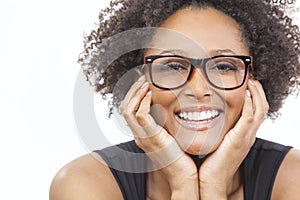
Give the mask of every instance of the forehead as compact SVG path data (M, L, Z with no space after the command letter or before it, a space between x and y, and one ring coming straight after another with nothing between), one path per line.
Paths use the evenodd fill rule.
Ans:
M243 40L242 33L238 24L235 20L221 12L212 8L198 9L200 8L186 8L176 12L176 13L171 16L159 27L170 31L158 31L154 37L152 42L153 46L158 48L149 50L146 54L152 54L171 49L180 49L184 52L187 52L188 56L211 56L223 50L230 50L235 54L248 55L249 51L247 46Z

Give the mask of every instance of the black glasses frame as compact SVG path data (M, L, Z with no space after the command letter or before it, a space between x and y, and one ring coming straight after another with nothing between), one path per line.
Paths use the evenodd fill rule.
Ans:
M191 76L195 68L202 68L204 72L206 78L209 83L214 87L218 89L227 90L233 90L238 88L242 86L245 82L249 68L251 69L249 70L253 70L253 66L252 64L253 60L252 56L236 55L221 55L200 59L196 59L183 56L175 55L152 55L150 56L145 56L144 59L144 64L148 66L151 81L154 86L161 89L170 90L177 89L183 86L187 83ZM221 57L231 57L241 59L245 65L245 72L243 80L241 84L237 86L228 88L220 87L211 82L208 77L205 65L210 60L215 58L219 58ZM152 72L152 62L159 58L163 58L164 57L169 57L182 58L188 60L191 64L191 69L185 82L182 84L176 87L168 88L162 87L158 85L153 81Z

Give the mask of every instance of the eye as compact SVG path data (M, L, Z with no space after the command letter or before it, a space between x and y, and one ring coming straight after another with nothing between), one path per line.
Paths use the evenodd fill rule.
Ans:
M238 69L239 68L235 65L231 63L225 62L219 62L221 63L216 63L208 69L211 70L215 70L222 73L236 72Z
M162 65L159 66L159 70L160 72L173 71L183 72L184 71L188 71L188 67L180 63L174 62L170 63L166 63Z

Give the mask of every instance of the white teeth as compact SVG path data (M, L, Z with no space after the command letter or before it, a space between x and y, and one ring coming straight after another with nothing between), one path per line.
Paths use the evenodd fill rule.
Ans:
M208 110L210 111L194 112L182 112L178 114L179 117L184 120L198 121L207 120L217 117L220 114L219 111L215 110Z
M192 112L188 112L188 115L187 113L188 117L187 118L191 120L193 120L193 113Z
M212 115L213 117L218 115L218 111L213 110L212 113Z
M200 119L198 120L202 120L206 119L206 112L204 111L205 112L200 112Z
M207 118L211 118L212 116L212 112L210 111L208 111L206 112Z
M186 119L188 118L187 112L186 114L184 111L183 116L183 118Z
M200 113L198 112L193 112L193 120L196 120L200 118Z

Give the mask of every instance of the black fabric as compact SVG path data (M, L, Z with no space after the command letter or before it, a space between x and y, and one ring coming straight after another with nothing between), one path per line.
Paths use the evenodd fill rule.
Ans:
M145 153L135 144L136 143L133 141L122 143L118 145L109 147L102 150L94 151L99 154L109 167L119 186L123 196L124 200L146 200L146 173L131 173L138 171L142 172L147 170L144 168L146 161L143 157L135 156L135 154L128 155L127 151L128 152L136 153L137 155Z
M257 138L253 146L244 161L242 165L244 180L244 200L269 200L271 196L274 182L277 172L285 156L291 147L282 145ZM110 169L118 184L122 193L124 200L146 200L146 173L132 173L130 172L146 169L145 166L146 160L142 158L127 159L127 155L122 151L118 151L115 149L121 149L126 151L124 152L131 152L141 154L144 152L138 147L137 147L134 141L128 142L96 151L106 162L110 166L114 166L114 168L110 167ZM124 165L129 168L128 172L124 172L121 170ZM143 166L139 169L136 169L136 166Z
M290 146L285 146L272 142L260 139L256 139L255 143L251 149L243 163L244 177L244 200L269 200L271 197L273 187L277 172L283 160L287 153L291 148Z

